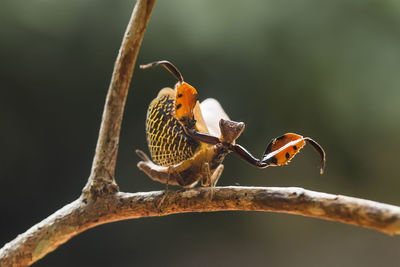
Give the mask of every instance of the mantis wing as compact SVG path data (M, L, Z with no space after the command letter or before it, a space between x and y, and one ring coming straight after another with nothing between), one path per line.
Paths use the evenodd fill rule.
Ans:
M208 98L201 102L200 106L201 112L203 116L204 121L208 129L210 135L212 135L216 137L221 137L221 131L220 133L219 123L220 119L221 119L229 120L229 117L223 109L221 105L216 99L212 98Z

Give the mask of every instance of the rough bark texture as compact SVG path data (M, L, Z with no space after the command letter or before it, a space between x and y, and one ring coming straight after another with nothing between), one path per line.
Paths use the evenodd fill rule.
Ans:
M118 188L114 178L116 159L118 150L119 138L124 109L131 79L136 60L144 34L146 27L148 23L155 0L139 0L136 5L133 12L125 33L118 56L115 63L111 81L108 92L105 105L94 159L90 176L87 184L83 190L85 197L89 199L94 199L102 195L117 192Z
M374 229L391 235L400 234L400 207L380 203L351 197L316 192L300 188L248 187L217 187L213 189L206 187L187 190L179 190L175 192L170 192L160 206L159 204L164 195L163 191L139 193L124 193L120 192L86 203L82 197L64 207L46 219L31 228L3 247L0 251L0 266L25 266L31 264L81 232L98 225L121 220L193 212L235 211L263 211L288 213L341 222Z
M350 197L320 193L298 188L227 187L207 188L197 188L172 192L164 199L164 192L132 193L120 193L114 178L115 165L118 149L119 137L124 107L133 70L143 35L151 13L155 0L138 0L126 31L114 69L107 97L94 159L91 174L80 198L67 205L20 235L0 249L0 266L28 266L43 257L74 236L88 229L101 224L121 220L154 216L162 216L179 213L196 212L208 212L233 210L250 211L268 211L289 213L329 220L370 228L389 234L400 234L400 207Z
M78 233L88 228L87 221L95 221L93 213L89 213L83 208L100 198L106 198L119 190L114 178L116 159L118 150L119 138L124 108L133 71L145 30L156 0L138 0L128 24L114 68L106 100L96 149L90 176L86 185L83 190L81 198L69 204L12 241L4 246L0 251L0 266L28 266L52 251ZM105 206L105 211L109 210Z

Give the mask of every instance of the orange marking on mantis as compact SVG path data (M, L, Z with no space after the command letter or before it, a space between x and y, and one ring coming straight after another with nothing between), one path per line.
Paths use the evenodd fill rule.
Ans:
M193 120L194 116L194 115L193 111L195 106L198 99L198 94L195 88L185 82L182 82L177 84L176 88L175 107L175 115L178 119L178 120L182 121L182 119Z
M303 136L296 134L292 133L288 133L273 140L267 148L265 158L270 158L274 157L276 160L272 161L274 165L279 166L288 164L293 157L305 146L305 141Z

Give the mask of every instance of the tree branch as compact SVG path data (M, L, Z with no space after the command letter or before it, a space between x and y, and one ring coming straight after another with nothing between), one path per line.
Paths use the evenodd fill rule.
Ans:
M208 188L197 188L172 192L164 199L164 191L141 193L120 193L114 178L115 167L123 112L133 70L144 32L150 16L155 0L138 0L129 23L115 64L111 82L107 96L97 145L90 176L80 198L62 208L5 245L0 250L0 266L28 266L46 255L76 235L88 229L98 225L121 220L154 216L162 216L179 213L194 212L209 212L233 210L250 211L265 211L295 214L346 223L374 229L389 234L400 234L400 207L349 197L315 192L299 188L226 187Z
M99 225L116 221L138 218L169 215L178 213L228 211L253 211L276 212L294 214L334 221L374 229L391 235L400 234L400 207L357 198L316 192L300 188L248 187L217 187L213 189L206 187L182 190L170 192L159 209L158 204L164 196L164 191L137 193L125 193L119 192L97 200L85 203L82 197L64 207L46 219L31 228L3 247L0 251L0 266L25 266L31 264L81 232Z
M99 196L119 191L114 178L116 159L118 150L119 138L125 104L133 71L144 33L150 17L155 0L138 0L134 9L125 33L118 56L115 63L111 81L108 92L105 105L97 144L91 172L88 182L83 191L84 196L89 199L95 199Z
M78 233L83 231L81 226L82 220L91 220L83 217L88 215L86 211L86 204L114 193L119 190L114 178L116 159L118 150L119 138L124 108L133 71L145 30L151 15L155 0L138 0L136 4L124 35L120 50L116 60L106 100L97 144L92 166L91 173L79 199L69 204L29 230L4 246L0 251L0 266L28 266L52 251Z

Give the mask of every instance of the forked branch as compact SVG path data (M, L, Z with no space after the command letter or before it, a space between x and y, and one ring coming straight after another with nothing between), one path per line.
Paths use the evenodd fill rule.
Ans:
M162 216L179 213L194 212L209 212L230 210L253 211L269 211L295 214L346 223L374 229L389 234L400 234L400 207L349 197L315 192L299 188L226 187L206 188L197 188L172 192L164 199L164 192L132 193L125 193L119 192L114 177L115 164L118 149L119 137L124 107L133 70L143 35L151 13L155 0L138 0L126 31L114 69L107 97L94 159L91 174L80 198L62 208L41 222L33 226L0 249L0 266L28 266L46 255L81 232L98 225L121 220L154 216ZM162 206L158 205L163 198Z

